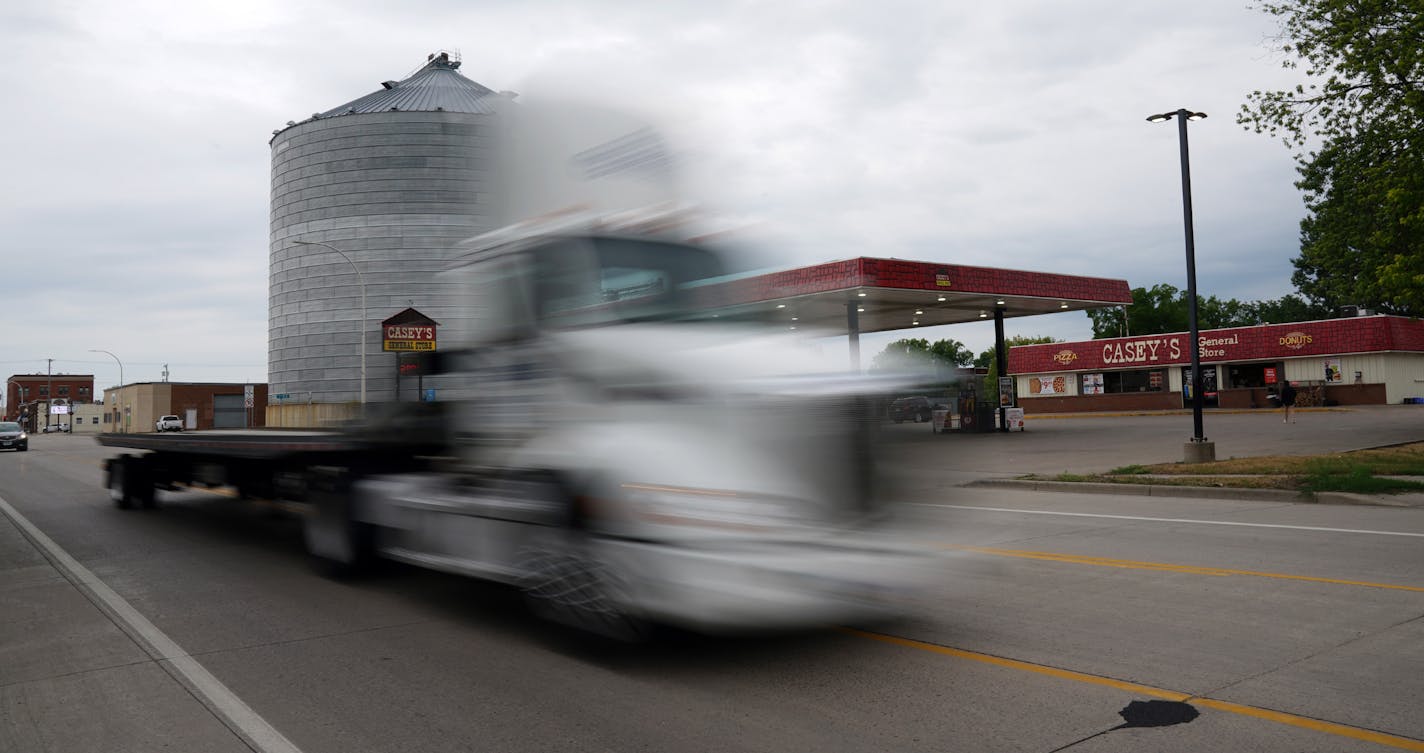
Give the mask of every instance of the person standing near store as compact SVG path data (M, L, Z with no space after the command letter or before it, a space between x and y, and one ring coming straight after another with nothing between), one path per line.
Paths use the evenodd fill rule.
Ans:
M1294 406L1297 395L1297 391L1289 381L1282 381L1279 393L1279 398L1284 410L1284 415L1283 422L1293 422L1291 415L1292 407Z

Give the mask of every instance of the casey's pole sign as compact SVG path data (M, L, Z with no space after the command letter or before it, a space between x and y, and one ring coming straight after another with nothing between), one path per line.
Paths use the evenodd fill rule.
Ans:
M388 324L383 326L383 351L432 351L436 349L436 327L432 325L414 325Z

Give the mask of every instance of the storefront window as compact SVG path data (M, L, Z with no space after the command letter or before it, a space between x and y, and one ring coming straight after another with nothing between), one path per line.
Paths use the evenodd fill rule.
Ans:
M1271 387L1274 382L1271 377L1282 372L1281 365L1274 363L1257 363L1255 364L1242 364L1232 365L1226 370L1228 379L1227 388L1252 388Z
M1159 392L1164 390L1164 378L1162 370L1142 370L1138 371L1120 371L1086 374L1080 375L1082 388L1080 394L1094 394L1134 392Z

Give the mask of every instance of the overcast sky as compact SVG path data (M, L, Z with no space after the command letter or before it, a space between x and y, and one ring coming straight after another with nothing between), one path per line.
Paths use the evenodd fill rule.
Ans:
M1146 115L1185 106L1211 115L1190 130L1200 293L1249 300L1286 295L1302 211L1291 154L1278 142L1242 130L1233 117L1250 91L1295 83L1272 42L1277 24L1241 0L1119 0L964 2L639 2L309 2L282 0L143 2L8 0L0 5L0 84L5 94L0 128L7 146L0 225L8 287L0 372L29 373L94 373L98 389L119 383L117 356L127 382L160 380L165 363L173 381L266 381L270 139L273 129L352 100L413 72L437 49L460 52L463 74L493 89L529 92L552 80L675 118L674 131L701 137L689 146L710 204L767 249L767 265L805 264L864 255L1123 278L1132 286L1186 285L1176 126L1145 123ZM1009 320L1008 333L1087 340L1092 334L1085 314ZM976 323L913 333L959 339L978 351L992 345L992 327ZM904 332L865 337L865 360Z

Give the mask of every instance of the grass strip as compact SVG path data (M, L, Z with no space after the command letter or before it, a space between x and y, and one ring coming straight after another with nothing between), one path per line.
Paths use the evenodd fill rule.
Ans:
M1269 456L1253 458L1238 458L1199 464L1175 463L1124 466L1101 474L1079 474L1067 472L1052 476L1026 475L1025 479L1075 482L1291 490L1309 494L1321 492L1343 492L1363 494L1387 494L1424 491L1424 442L1407 445L1314 456ZM1418 476L1420 480L1392 478L1398 476Z

